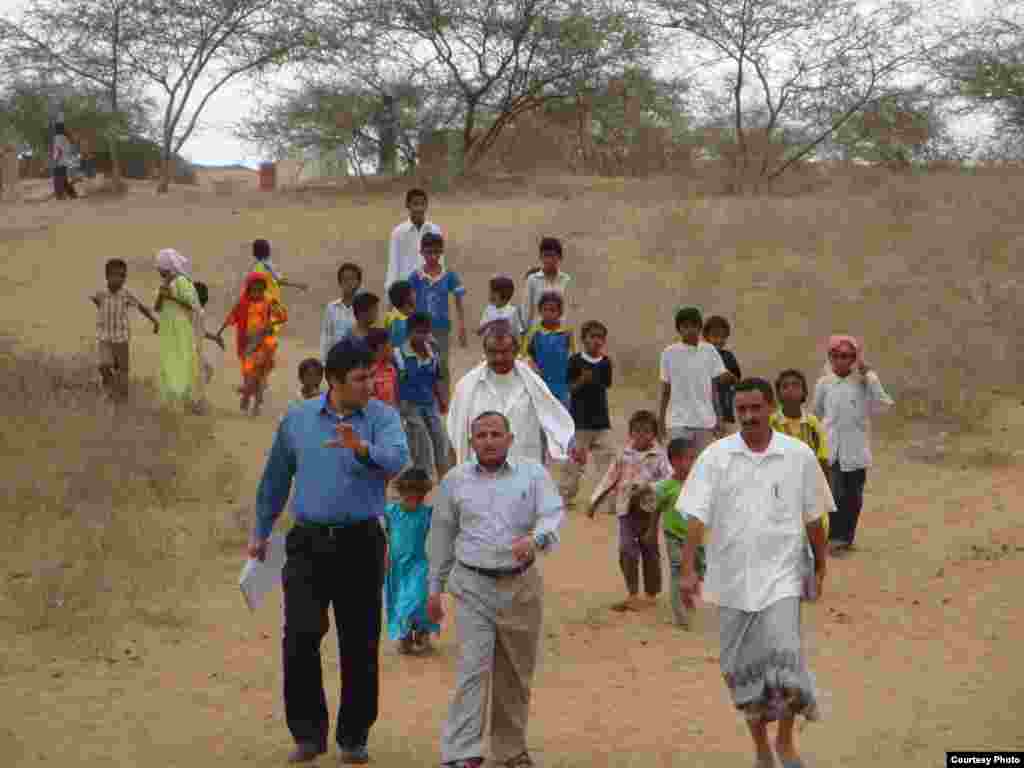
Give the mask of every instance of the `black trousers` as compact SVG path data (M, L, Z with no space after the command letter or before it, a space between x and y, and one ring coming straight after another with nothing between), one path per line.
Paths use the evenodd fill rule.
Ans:
M854 541L856 530L863 504L863 494L866 481L866 470L841 471L838 463L831 466L831 488L837 509L830 519L830 540L852 545Z
M341 692L336 734L337 743L344 748L365 745L378 715L379 687L379 648L382 614L385 536L376 519L340 529L323 529L298 525L289 532L286 543L287 557L283 572L284 607L285 611L283 650L285 711L288 727L295 741L315 744L326 750L329 726L320 655L321 642L329 627L328 609L332 606L339 640Z

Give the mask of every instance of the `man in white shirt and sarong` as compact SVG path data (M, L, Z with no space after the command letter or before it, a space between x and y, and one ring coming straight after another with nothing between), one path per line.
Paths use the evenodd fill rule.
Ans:
M682 556L682 600L692 609L699 587L695 558L707 528L713 532L707 547L707 579L703 589L705 600L719 605L721 670L736 708L745 715L756 750L755 768L770 768L776 764L767 731L768 722L779 722L774 748L784 768L806 768L794 745L794 725L797 714L809 720L820 719L815 689L802 642L800 616L801 600L816 600L822 593L827 557L822 515L835 509L831 494L823 492L823 472L813 451L801 441L772 430L768 421L774 409L774 393L770 382L756 378L741 381L735 388L735 412L742 431L711 444L699 457L680 494L676 509L688 520L688 537Z
M532 680L538 655L542 620L542 581L535 562L537 554L550 552L558 542L558 530L564 518L564 504L551 477L540 463L510 454L515 441L507 416L493 410L475 416L470 426L472 447L476 458L459 464L446 475L436 494L428 548L430 564L428 610L431 620L440 622L443 617L442 593L447 590L454 598L458 643L457 686L442 734L441 757L444 768L479 768L484 762L484 733L490 731L492 763L503 768L531 768L535 765L528 751L526 736Z

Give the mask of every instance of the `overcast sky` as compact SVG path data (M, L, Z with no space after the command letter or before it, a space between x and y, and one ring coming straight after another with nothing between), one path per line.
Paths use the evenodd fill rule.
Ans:
M223 87L210 101L204 111L202 122L183 149L182 155L192 162L205 165L220 165L243 164L254 166L262 159L257 148L239 141L232 134L232 127L242 118L251 115L257 105L249 92L251 86L243 81ZM23 0L0 0L0 13L6 16L24 5ZM988 4L987 0L963 0L964 8L975 11ZM956 126L957 133L973 133L980 127L972 123L963 123ZM282 79L279 83L288 83Z

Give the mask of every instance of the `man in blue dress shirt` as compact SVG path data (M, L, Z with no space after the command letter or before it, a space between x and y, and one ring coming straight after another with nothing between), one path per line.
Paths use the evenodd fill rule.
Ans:
M328 610L332 605L338 634L342 687L336 737L343 764L368 763L367 736L378 715L379 683L379 654L386 541L379 519L384 513L386 483L407 464L410 454L397 410L372 398L371 358L364 345L345 340L331 348L325 365L329 392L290 409L278 428L258 490L255 527L249 546L250 557L264 560L271 531L295 486L291 509L296 524L287 534L283 585L285 610L283 652L286 721L297 746L288 759L293 763L311 762L327 750L329 723L322 678L320 644L329 627Z

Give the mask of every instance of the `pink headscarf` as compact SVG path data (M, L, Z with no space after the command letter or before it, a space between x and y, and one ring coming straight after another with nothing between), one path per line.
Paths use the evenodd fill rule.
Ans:
M183 255L174 249L167 248L159 251L156 257L156 265L158 270L169 272L176 276L182 275L191 280L191 263L187 256Z
M853 349L855 356L852 367L855 372L858 366L864 361L864 347L862 342L852 335L835 334L828 337L827 342L827 350L824 371L826 375L834 373L831 362L831 353L835 351L844 344L848 345Z

